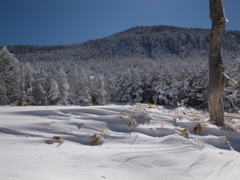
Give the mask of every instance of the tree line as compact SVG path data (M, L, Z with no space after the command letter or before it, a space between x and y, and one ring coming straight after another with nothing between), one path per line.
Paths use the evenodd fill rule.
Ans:
M189 59L185 60L180 59L161 61L155 61L151 59L135 59L139 66L122 63L122 67L118 67L121 71L111 73L108 69L114 66L114 62L106 64L104 61L98 64L100 70L93 73L92 65L88 66L83 63L74 61L60 62L36 62L32 63L26 62L20 62L13 54L8 51L7 47L3 47L0 53L0 104L17 104L20 97L23 97L29 105L40 105L44 104L44 99L47 99L48 103L54 105L58 104L69 105L100 105L105 104L111 101L133 103L144 102L165 105L176 105L181 104L199 106L205 106L207 103L207 94L208 70L206 61ZM225 107L236 106L240 106L239 95L239 87L225 87L224 96ZM237 58L233 63L230 75L239 81L239 63ZM101 71L107 71L101 74Z

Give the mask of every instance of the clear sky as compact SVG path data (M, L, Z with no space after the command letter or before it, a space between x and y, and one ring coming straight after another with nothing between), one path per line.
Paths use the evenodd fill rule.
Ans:
M0 0L0 45L54 45L80 43L92 39L105 37L119 32L135 26L169 25L181 27L204 28L211 28L211 22L209 18L209 0ZM231 30L240 30L240 0L223 0L224 5L227 17L229 21L226 25L226 29Z

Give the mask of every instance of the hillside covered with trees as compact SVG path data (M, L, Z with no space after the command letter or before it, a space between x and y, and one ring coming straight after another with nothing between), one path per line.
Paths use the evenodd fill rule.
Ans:
M180 28L168 26L153 26L149 27L135 27L102 39L92 40L80 44L51 46L15 46L1 47L0 56L0 104L16 104L19 97L23 96L29 104L39 105L43 103L43 99L47 98L49 104L61 104L68 105L72 104L83 105L93 105L104 104L110 101L127 102L146 102L167 105L185 104L188 105L207 105L206 97L208 77L208 37L211 30L201 29L194 29ZM239 77L240 45L240 31L225 31L223 50L224 69L227 74L238 82L240 81ZM225 86L224 96L225 107L229 107L230 105L239 106L239 87Z

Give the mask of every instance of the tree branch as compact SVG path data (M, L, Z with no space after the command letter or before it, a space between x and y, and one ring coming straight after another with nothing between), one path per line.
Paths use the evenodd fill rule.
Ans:
M223 74L225 84L227 84L233 86L237 85L237 81L236 81L228 76L224 71Z

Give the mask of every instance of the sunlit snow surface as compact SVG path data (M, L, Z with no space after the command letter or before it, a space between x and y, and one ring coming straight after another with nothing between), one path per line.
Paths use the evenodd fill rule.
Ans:
M209 123L208 112L185 107L166 107L147 104L136 104L134 105L122 105L88 106L84 107L78 106L36 106L16 107L4 106L0 107L0 179L43 180L69 179L74 180L99 180L103 179L116 180L130 180L135 179L139 180L154 179L174 180L201 179L227 179L231 180L240 179L240 116L236 113L226 113L226 128L218 127ZM201 132L192 131L199 126L201 127Z

